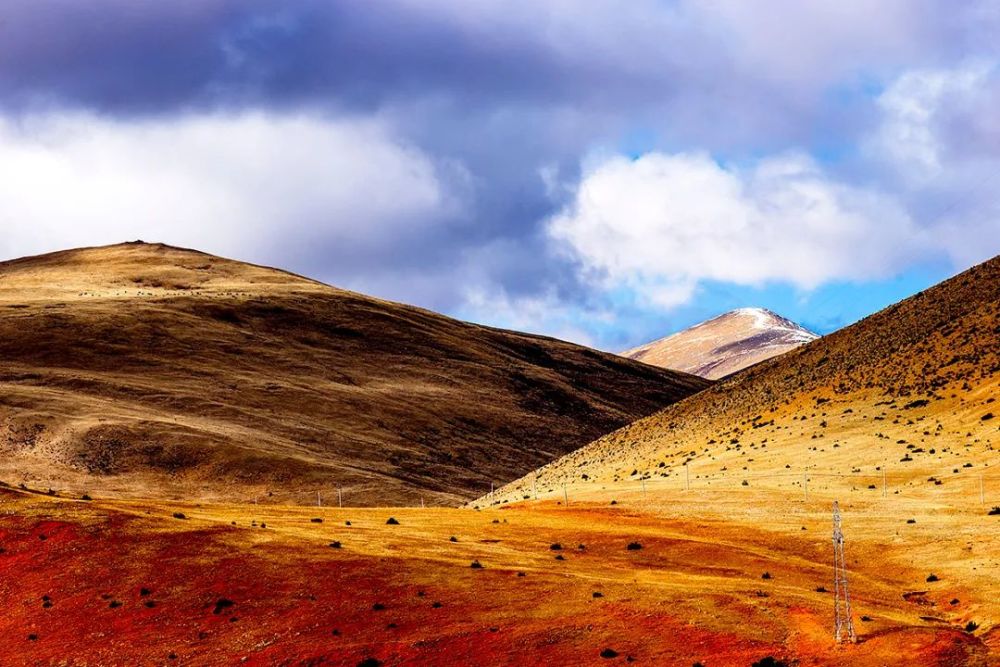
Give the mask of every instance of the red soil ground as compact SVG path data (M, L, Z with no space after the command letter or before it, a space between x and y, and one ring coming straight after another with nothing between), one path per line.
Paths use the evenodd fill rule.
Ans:
M707 517L696 521L619 506L558 507L552 502L488 512L438 509L333 509L251 506L176 506L159 503L85 502L0 490L0 665L358 665L370 657L385 665L568 665L635 663L654 665L748 665L768 655L799 665L997 665L996 631L965 633L961 614L945 600L959 598L958 610L984 612L982 596L944 575L939 586L923 583L924 567L897 559L877 559L878 547L861 539L852 547L856 619L861 643L835 646L830 637L832 594L815 590L830 587L826 514L803 515L799 525L764 530ZM901 594L921 586L929 593L905 600ZM630 541L640 542L642 550L625 549ZM599 657L609 647L617 657Z

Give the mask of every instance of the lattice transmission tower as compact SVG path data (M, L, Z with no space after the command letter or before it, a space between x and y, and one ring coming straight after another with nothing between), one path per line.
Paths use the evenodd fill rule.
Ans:
M838 503L834 501L833 506L833 529L834 563L835 615L835 641L839 643L846 639L852 643L856 641L856 636L853 624L850 597L848 589L847 567L844 552L844 537L842 529L841 516Z

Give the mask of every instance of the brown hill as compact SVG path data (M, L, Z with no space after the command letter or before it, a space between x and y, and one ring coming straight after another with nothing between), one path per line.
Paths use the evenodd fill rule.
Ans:
M716 380L815 340L819 336L768 310L760 308L741 308L723 314L671 335L623 352L623 356L665 368L691 373L709 379Z
M519 500L534 489L562 494L561 485L567 482L578 494L589 488L609 496L623 487L678 488L707 486L733 488L772 486L803 493L805 485L873 494L898 493L925 488L937 495L956 493L967 502L980 503L982 490L998 489L1000 407L994 402L1000 380L1000 258L996 258L842 330L735 375L690 398L606 436L498 492L486 502Z
M332 504L339 486L348 504L453 503L488 491L492 480L505 482L620 426L707 386L700 378L666 371L553 339L463 323L423 310L338 289L288 273L167 246L137 243L56 253L0 263L0 480L37 487L128 495L244 499L260 494L272 501L314 502L318 491Z

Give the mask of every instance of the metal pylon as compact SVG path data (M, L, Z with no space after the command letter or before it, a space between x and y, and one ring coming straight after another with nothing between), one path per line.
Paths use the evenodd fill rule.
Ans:
M847 574L846 560L844 554L844 538L841 521L841 514L836 500L833 504L833 529L834 563L835 615L835 641L839 643L846 639L852 643L856 641L856 636L853 624Z

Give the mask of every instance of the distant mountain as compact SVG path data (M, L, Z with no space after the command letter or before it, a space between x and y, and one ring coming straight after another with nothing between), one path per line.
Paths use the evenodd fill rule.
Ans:
M762 308L743 308L734 310L671 335L623 352L622 356L665 368L691 373L709 379L719 379L767 359L774 357L818 338L816 334L773 312Z
M345 504L456 504L515 477L709 385L702 378L656 368L558 340L465 323L424 310L336 288L286 272L162 245L136 243L63 252L0 263L0 482L107 495L244 500L256 496L288 502L336 502L336 489L343 488Z

